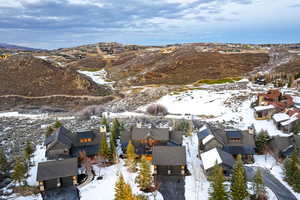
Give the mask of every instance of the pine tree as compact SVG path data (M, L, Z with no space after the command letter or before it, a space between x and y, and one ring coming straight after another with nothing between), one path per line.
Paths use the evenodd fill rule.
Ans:
M266 192L263 178L261 173L259 169L258 170L257 168L256 173L253 179L252 189L254 192L255 198L258 199L260 199L258 198L264 196Z
M231 194L232 200L243 200L247 198L249 194L248 195L247 186L246 175L242 160L241 155L237 155L237 160L234 167L233 174L231 182Z
M209 196L209 200L227 200L228 198L228 194L226 191L225 184L224 186L225 178L223 173L223 169L218 165L214 165L216 166L214 167L212 177L210 178L212 182L211 181L211 186Z
M111 137L110 139L110 143L109 156L109 160L114 163L116 163L118 159L117 150L116 152L116 147Z
M105 125L106 127L107 133L109 130L109 124L107 119L104 115L101 119L101 125Z
M140 190L145 191L150 188L151 188L153 181L151 172L151 168L150 164L144 155L143 157L142 155L139 171L139 173L135 180L138 185L138 188L139 186Z
M118 119L115 118L112 123L112 129L115 131L117 139L120 135L120 124L118 120Z
M49 126L46 131L45 136L46 134L46 137L50 136L54 131L54 129L50 126Z
M3 174L7 174L8 172L9 165L7 159L7 158L2 148L0 150L0 173Z
M54 125L54 128L60 128L62 125L63 124L59 121L56 121Z
M125 198L125 193L124 195L125 187L126 184L124 178L122 174L120 174L117 181L115 185L115 196L114 200L124 200Z
M100 144L99 155L104 159L108 159L109 157L109 150L108 146L107 141L106 133L102 133L101 141Z
M26 142L26 146L24 150L24 157L26 161L28 164L29 167L30 165L30 160L34 151L34 150L31 143L28 141Z
M288 183L291 187L292 186L295 191L300 191L300 171L299 164L298 153L296 149L292 154L291 157L286 159L284 163L284 171L285 179Z
M13 169L12 178L12 179L20 184L25 180L25 175L27 171L26 172L26 167L22 161L19 160L21 159L17 159L15 165Z
M115 146L117 146L117 142L118 132L118 128L113 124L110 131L111 131L110 137L111 141L112 142L113 142Z
M136 197L133 195L132 189L129 183L128 185L126 182L124 189L124 200L135 200Z
M136 157L137 157L135 152L135 148L131 141L130 140L127 146L126 155L127 158L126 163L127 167L128 165L129 171L134 172L136 169L136 160L135 162Z
M261 154L264 152L266 146L268 141L269 141L270 138L268 132L264 130L261 130L257 136L255 140L256 148L257 152Z

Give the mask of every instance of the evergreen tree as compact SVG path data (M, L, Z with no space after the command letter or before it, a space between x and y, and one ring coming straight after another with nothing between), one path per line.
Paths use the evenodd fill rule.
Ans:
M124 187L124 200L136 200L135 194L134 196L132 190L132 189L130 185L131 184L127 184L127 182Z
M147 190L147 189L151 188L153 181L151 172L151 168L150 164L144 155L143 157L142 155L139 171L139 173L135 180L138 185L139 188L143 191Z
M136 157L137 157L135 152L135 148L131 141L130 140L127 146L126 155L127 158L126 163L127 167L128 165L129 171L134 172L136 169L136 160L135 162Z
M268 132L264 130L261 130L258 135L257 135L255 139L256 149L258 153L262 154L264 151L268 141L269 141L270 138Z
M300 171L299 164L298 153L296 149L292 154L291 157L286 159L284 163L284 171L285 179L288 183L291 187L292 186L295 191L300 191Z
M231 194L232 200L243 200L247 198L249 194L248 195L247 186L246 175L242 160L241 155L237 155L237 160L234 167L233 174L231 182Z
M62 124L61 122L57 120L54 125L54 128L59 128L63 125Z
M118 157L115 144L114 143L112 140L112 138L110 138L110 143L109 156L109 160L114 163L116 163L118 159Z
M25 177L27 170L26 172L26 167L22 161L19 160L21 159L17 159L15 165L13 169L12 178L12 179L20 184L24 181L26 176Z
M8 172L9 165L7 159L7 158L2 148L0 150L0 173L3 174L7 174Z
M115 196L114 200L124 200L125 198L124 192L125 190L125 186L126 184L124 178L122 174L120 174L117 181L115 185Z
M111 142L113 142L115 146L117 146L117 142L118 132L118 127L117 126L113 124L110 131L111 135L110 136Z
M46 131L45 136L46 134L46 137L50 136L54 131L54 129L50 126L49 126Z
M225 178L223 173L223 169L218 165L215 165L214 170L213 168L213 173L210 179L211 179L210 191L209 196L209 200L227 200L228 198L228 194L226 191L225 184L224 186Z
M257 168L256 173L253 179L252 189L254 192L255 197L256 199L260 199L260 197L264 196L266 192L263 178L261 173L259 169L258 170Z
M107 119L104 115L101 119L101 125L105 125L106 126L106 130L108 133L109 129L109 124Z
M109 150L108 146L107 141L106 133L102 133L102 135L100 145L99 154L102 158L107 159L109 158Z
M24 157L26 161L28 164L29 167L30 165L30 160L34 151L34 150L31 143L28 141L26 142L26 146L24 150Z

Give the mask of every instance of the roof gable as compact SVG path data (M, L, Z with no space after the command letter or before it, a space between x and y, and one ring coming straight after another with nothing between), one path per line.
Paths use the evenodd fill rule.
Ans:
M173 166L186 165L186 148L183 146L155 146L153 147L152 156L153 158L152 163L153 165L168 166Z
M54 161L50 161L39 163L38 162L37 177L37 181L44 181L59 178L63 177L76 176L78 173L78 163L77 158L72 158L70 159L58 160Z

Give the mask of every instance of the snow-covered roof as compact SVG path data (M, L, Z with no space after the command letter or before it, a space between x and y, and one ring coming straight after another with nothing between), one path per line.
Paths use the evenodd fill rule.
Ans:
M292 116L289 120L282 122L281 123L282 126L285 126L290 124L299 119L297 116Z
M288 115L285 113L278 113L273 115L273 119L277 122L282 122L290 119L289 115Z
M254 107L255 112L256 111L260 111L273 109L276 107L272 105L267 105L269 106L258 106Z
M210 140L214 138L214 135L211 134L207 136L202 140L202 144L204 145L210 141Z
M205 152L200 155L201 158L203 163L204 169L205 170L212 168L216 163L218 164L222 163L222 160L217 150L217 148L215 148L210 150L206 152Z

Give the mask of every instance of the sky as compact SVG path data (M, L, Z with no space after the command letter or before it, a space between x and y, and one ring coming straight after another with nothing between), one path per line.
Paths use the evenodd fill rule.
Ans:
M92 43L113 41L127 44L160 45L179 43L202 42L247 43L289 43L300 42L300 0L0 0L0 42L36 48L52 49L75 46Z

